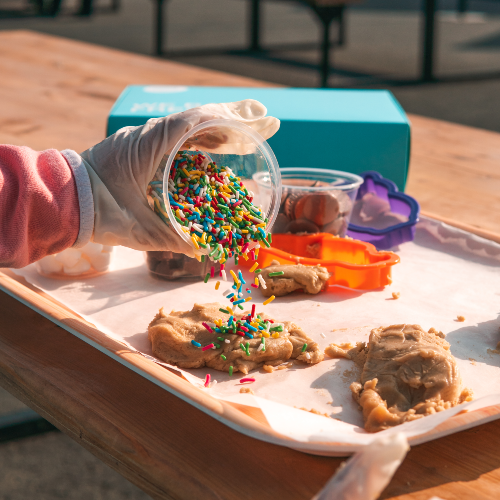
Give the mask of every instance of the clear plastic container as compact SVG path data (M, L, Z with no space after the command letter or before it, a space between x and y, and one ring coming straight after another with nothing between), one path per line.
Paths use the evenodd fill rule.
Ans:
M49 255L36 262L36 268L39 274L52 278L65 279L76 279L92 277L106 273L109 269L112 261L113 253L113 247L91 242L79 249L69 248L57 254Z
M173 148L170 154L165 156L154 179L163 181L163 199L165 207L166 222L184 241L193 246L192 240L176 221L167 197L169 174L178 152L202 152L207 158L221 166L230 167L234 174L239 177L246 188L254 194L253 203L261 207L268 220L265 231L270 231L277 217L281 198L281 176L276 158L268 144L260 135L248 126L236 121L219 119L205 122L196 126L184 135ZM170 252L147 252L146 260L148 267L152 274L165 279L193 278L204 277L213 265L208 259L209 249L193 249L199 257L206 255L204 263ZM268 180L267 186L263 187L255 181L255 174L264 174Z
M273 233L310 234L322 232L344 237L346 233L357 192L363 180L360 176L345 172L325 169L303 168L285 168L281 170L282 182L282 194L280 206L276 220L272 230ZM264 173L257 173L254 177L255 182L260 185L262 190L271 183Z

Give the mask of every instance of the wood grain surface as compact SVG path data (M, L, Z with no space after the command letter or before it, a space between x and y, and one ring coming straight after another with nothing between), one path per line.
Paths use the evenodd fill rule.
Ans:
M310 499L317 493L342 461L334 458L314 457L246 437L206 415L103 354L0 291L0 384L154 498L162 499L266 499ZM52 148L82 151L103 138L108 111L126 84L173 84L235 86L261 86L267 83L25 31L0 32L0 143L25 145L38 149ZM500 232L500 218L491 216L500 205L500 135L411 115L413 139L408 192L417 198L425 211L478 228L486 235ZM493 499L500 498L500 455L497 450L500 420L413 448L381 498L427 500L435 494L447 500L472 498Z

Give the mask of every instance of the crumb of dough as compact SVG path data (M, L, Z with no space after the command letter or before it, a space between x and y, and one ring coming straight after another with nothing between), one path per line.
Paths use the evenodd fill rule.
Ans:
M465 321L465 317L461 315L458 315L457 317L457 321L459 322L463 322Z
M392 297L395 301L396 300L400 298L400 292L392 292Z
M263 367L264 371L269 372L267 373L272 373L274 371L274 367L273 366L264 364Z
M487 349L487 353L490 354L500 354L500 342L498 342L496 348L497 349Z
M302 289L306 294L316 294L324 289L331 275L326 268L318 266L305 266L301 264L291 265L281 265L278 261L273 260L270 265L262 270L262 276L266 284L266 288L261 287L259 288L264 296L283 296L291 293L296 290ZM269 273L275 272L283 272L283 275L273 277L269 277Z
M401 324L372 329L368 344L361 342L346 353L362 369L360 379L352 383L350 387L354 398L362 408L366 431L376 432L447 409L472 399L472 392L468 389L462 389L462 382L455 359L449 351L450 347L449 343L434 332L426 332L418 325Z
M289 368L290 368L294 365L293 364L292 362L289 362L282 364L276 367L278 368L275 369L279 370L283 370Z
M312 407L309 411L308 409L304 407L297 408L299 409L308 412L318 415L326 417L331 419L333 417L330 417L327 413L323 413L313 408Z
M251 388L247 387L242 387L239 392L242 393L246 393L255 394Z
M289 321L283 322L284 329L277 338L266 338L266 350L258 350L262 340L258 337L244 339L249 345L249 357L241 347L242 337L235 334L223 334L229 343L217 341L217 336L221 335L207 330L202 323L213 323L220 319L226 320L231 316L218 310L224 306L218 303L194 304L192 311L179 311L166 314L162 307L148 327L148 337L152 344L153 354L161 360L182 368L197 368L208 367L227 372L232 365L234 373L239 371L246 375L251 369L259 368L265 365L277 366L287 362L292 358L308 364L314 364L322 361L324 356L317 343L310 339L300 327ZM192 341L198 342L202 347L215 342L222 347L204 350L192 344ZM235 321L249 315L248 311L233 314ZM267 319L266 314L260 313L262 319ZM306 350L302 352L303 344L307 344ZM221 358L222 353L226 359Z
M339 344L331 343L324 351L329 357L336 358L342 358L351 359L351 355L348 352L355 347L351 343L347 343Z
M444 333L441 331L436 330L435 328L431 327L428 331L428 333L433 333L441 338L443 338L444 340L445 336Z
M470 357L468 358L472 365L476 365L476 360L473 358Z

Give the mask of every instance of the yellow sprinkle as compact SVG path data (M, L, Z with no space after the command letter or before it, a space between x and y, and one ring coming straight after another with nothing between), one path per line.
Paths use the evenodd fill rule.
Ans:
M191 172L190 170L190 175L193 176L196 174L201 174L201 172L197 170L192 170Z
M263 305L266 305L273 301L275 298L275 297L273 294L272 296L268 298L268 299L263 302Z
M272 334L272 337L275 338L279 338L279 336L280 336L278 332L276 332Z
M212 239L212 235L210 234L207 239L208 244Z
M206 241L206 233L204 232L203 231L201 239L202 243L204 243L205 245Z
M258 262L255 262L249 270L249 272L254 272L258 267Z
M185 169L187 168L182 168L182 171L186 174L184 175L189 176L189 172Z
M239 281L236 275L233 270L230 270L230 274L231 274L235 282L239 284Z
M229 230L231 229L231 226L222 226L222 229Z
M235 215L234 219L239 222L243 220L242 219L241 217L236 217Z
M177 200L179 199L177 194L174 194L174 199Z
M225 263L226 261L226 260L223 256L219 262L221 264Z
M254 252L255 258L257 259L258 257L260 248L256 248Z
M191 238L196 249L199 249L200 248L197 241L196 240L195 235L191 235L193 236Z
M257 277L255 279L255 285L259 286L259 281ZM257 262L256 264L258 264Z
M256 228L257 227L265 228L265 224L263 223L259 224L256 224Z
M231 307L227 306L225 308L232 314L230 315L234 314L233 309Z
M247 302L249 301L252 300L252 297L249 297L244 300Z
M242 233L248 233L249 231L245 229L241 230Z
M243 255L242 253L243 258L247 261L248 259L248 257L245 252Z
M194 210L199 213L200 213L201 216L201 212L200 212L198 207L194 207Z
M220 281L217 281L215 285L215 290L218 290L220 285Z
M267 332L263 331L261 331L262 336L266 338L269 338L270 336L271 335Z

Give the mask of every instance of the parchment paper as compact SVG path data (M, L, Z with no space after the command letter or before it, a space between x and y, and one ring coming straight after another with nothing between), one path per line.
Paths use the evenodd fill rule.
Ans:
M279 320L291 320L298 324L324 349L330 343L366 341L372 328L397 323L419 324L426 330L433 327L444 332L458 363L464 385L474 391L475 401L383 432L402 432L409 438L424 434L460 411L500 404L500 355L493 352L500 337L500 245L435 221L424 219L418 225L415 241L394 249L401 257L401 263L393 267L393 285L382 290L363 292L334 287L316 296L297 294L277 299L267 306L261 305L264 299L257 290L252 293L258 312L264 311ZM256 395L239 394L241 373L232 376L212 369L180 370L189 381L201 387L207 373L218 382L213 388L204 389L216 398L260 407L273 429L300 442L323 443L318 448L327 453L324 442L333 442L345 451L370 442L375 436L364 431L361 413L352 399L348 385L358 377L352 361L331 359L325 356L325 362L312 366L294 364L292 368L271 373L260 371L250 372L257 381L250 386ZM195 302L201 303L219 301L225 303L222 292L229 287L222 283L218 292L214 290L215 280L205 283L159 281L148 274L142 253L119 247L111 273L82 281L60 281L39 276L32 265L16 272L85 318L109 336L124 341L145 355L153 355L145 329L160 307L170 310L190 310ZM303 407L331 415L331 419L299 410ZM400 292L400 299L392 299L392 291ZM465 322L457 322L457 315L465 316Z

